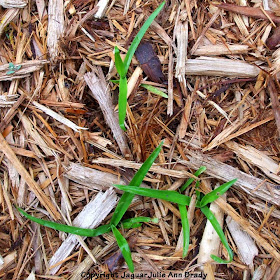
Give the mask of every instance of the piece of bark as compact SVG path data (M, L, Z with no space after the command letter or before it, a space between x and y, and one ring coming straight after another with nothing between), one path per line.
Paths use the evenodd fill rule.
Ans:
M248 17L259 18L269 20L268 18L260 8L248 7L240 6L232 4L224 3L220 3L222 4L215 5L219 8L222 9L236 13L248 16ZM272 21L276 23L280 23L280 17L276 16L274 12L268 11L266 11L267 15L271 18Z
M274 49L276 48L279 43L280 45L280 27L277 27L274 31L272 35L273 36L271 36L267 39L266 44L270 49Z
M254 257L258 255L258 249L253 239L245 232L241 229L237 222L236 222L229 216L227 216L226 220L227 226L231 235L232 236L235 243L241 256L241 260L247 265L251 268L253 268L253 263Z
M245 62L236 60L220 58L208 57L200 57L196 59L188 59L186 62L186 75L203 75L210 76L233 77L255 77L259 74L260 70L259 68L255 66Z
M34 193L41 203L48 211L51 216L56 220L60 218L60 214L47 196L37 184L19 160L14 152L6 141L2 134L0 132L0 151L2 151L8 159L10 161L13 163L16 169L21 176L25 181L26 183Z
M202 166L206 166L206 174L222 180L226 182L232 180L236 178L238 179L234 186L240 187L244 191L251 196L259 198L263 200L279 206L280 204L280 190L277 189L275 185L267 182L265 184L262 188L257 188L257 186L264 184L264 181L251 175L245 173L227 164L220 162L216 160L212 157L199 153L188 151L189 157L189 161L178 159L178 163L180 163L189 167L196 170ZM269 189L273 192L273 196L269 190Z
M268 84L268 88L271 101L272 109L274 114L275 120L277 126L278 132L278 137L280 137L280 104L278 98L278 90L277 90L274 82L273 79L270 78Z
M150 43L146 42L139 45L135 52L135 55L137 59L141 65L141 67L145 74L153 81L157 83L162 83L166 80L163 74L161 69L161 65L160 61L158 57L154 51L152 46Z
M4 7L5 8L23 8L27 5L27 1L23 0L0 0L0 5Z
M77 227L86 228L90 228L92 229L96 227L101 224L101 223L107 216L116 205L118 199L116 194L112 187L104 193L100 192L96 195L93 201L89 202L79 214L73 221L73 226ZM58 263L62 261L69 256L78 243L77 236L72 234L70 234L67 238L61 245L50 260L49 262L49 266L53 266ZM57 265L50 270L50 274L54 275L59 269L62 264ZM83 241L86 237L82 237Z
M50 56L51 61L56 62L58 57L59 51L59 40L63 34L64 30L64 15L63 0L50 0L48 4L48 29L47 44Z
M122 154L127 158L131 158L131 153L126 140L125 135L123 131L120 127L118 121L118 117L116 112L114 112L113 107L112 101L105 79L104 75L101 68L97 68L97 75L92 72L86 73L84 76L85 81L90 89L90 93L98 102L103 113L105 119L109 127L110 127Z

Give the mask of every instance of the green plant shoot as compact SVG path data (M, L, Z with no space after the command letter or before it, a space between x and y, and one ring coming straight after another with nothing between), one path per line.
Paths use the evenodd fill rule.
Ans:
M162 2L159 6L150 16L145 22L135 37L130 46L123 62L121 58L119 49L115 45L114 51L115 63L117 71L120 75L119 86L119 98L118 102L119 102L118 106L119 114L119 124L122 129L125 130L125 123L124 125L126 113L127 99L127 80L126 76L133 56L138 46L147 30L161 10L166 2Z

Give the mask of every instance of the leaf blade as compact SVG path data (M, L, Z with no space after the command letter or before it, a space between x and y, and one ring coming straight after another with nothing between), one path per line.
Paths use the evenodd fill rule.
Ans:
M112 224L111 227L113 233L116 239L118 245L127 264L130 271L131 272L133 273L134 271L134 265L132 260L131 253L128 243L125 238L124 238L116 227Z
M171 202L180 204L185 205L189 205L191 198L188 196L182 195L175 191L163 190L159 190L144 188L128 185L129 186L114 184L114 186L126 192L133 193L134 195L138 195L155 198L165 200Z
M206 206L200 208L202 212L210 222L220 238L222 243L226 249L228 253L229 257L229 260L227 261L220 258L214 255L211 255L211 258L215 261L221 264L226 264L232 262L233 258L233 252L230 247L228 243L221 227L215 216L210 209Z
M189 223L188 219L187 214L186 206L184 205L178 204L179 209L181 217L181 220L183 232L183 257L184 259L187 255L189 247L190 232Z
M202 198L200 203L200 207L203 207L219 198L222 195L238 180L236 179L230 181L225 183L219 187L215 189L207 194Z
M158 146L151 154L148 158L142 165L138 171L136 173L131 181L129 185L133 185L139 187L143 180L146 174L154 162L158 155L160 151L163 144L163 140ZM131 202L134 197L134 194L126 192L125 192L120 199L118 204L115 210L111 220L110 223L115 225L116 226L120 221L127 210Z
M118 112L119 116L119 124L122 130L126 130L124 122L125 122L126 115L127 99L127 79L126 77L122 78L121 76L119 84L119 98L118 102L119 108Z
M128 51L124 60L125 72L126 74L127 72L129 67L133 56L139 44L147 30L161 10L165 4L165 2L162 2L158 7L149 17L142 26L132 42L130 47L129 47Z

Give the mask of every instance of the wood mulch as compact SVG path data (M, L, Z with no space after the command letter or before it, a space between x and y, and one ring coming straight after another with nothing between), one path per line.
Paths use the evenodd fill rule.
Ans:
M124 56L131 42L147 18L160 5L159 1L55 0L2 0L0 16L1 47L0 52L0 210L0 279L110 279L132 278L111 232L91 239L73 236L38 225L21 216L16 206L39 218L76 226L93 228L109 222L121 192L111 186L116 183L127 184L141 165L159 143L164 139L164 145L157 160L143 181L142 186L158 189L178 190L201 165L208 167L201 177L200 191L207 193L218 184L237 178L237 183L227 191L226 196L217 200L214 206L230 246L234 252L234 261L228 264L212 264L209 255L214 254L227 259L227 250L217 241L207 241L207 220L199 209L189 205L190 245L187 257L182 259L181 221L177 205L161 200L139 197L134 199L125 217L147 216L159 218L159 224L145 223L140 228L121 230L130 245L137 279L202 279L207 273L207 279L255 279L280 280L280 211L279 142L280 124L279 89L280 52L276 49L279 42L279 0L230 1L219 6L223 1L175 0L167 1L163 9L145 34L143 42L150 44L159 59L163 75L156 73L145 74L145 67L134 57L128 72L128 103L125 133L119 128L117 111L118 86L110 81L118 78L114 63L113 46L118 46ZM146 90L141 84L153 85L168 94L168 100ZM195 199L195 183L185 193ZM202 257L203 249L208 253Z

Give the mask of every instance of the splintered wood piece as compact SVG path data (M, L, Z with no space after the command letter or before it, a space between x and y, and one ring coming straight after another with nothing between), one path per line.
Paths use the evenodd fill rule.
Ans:
M229 165L216 160L212 157L199 153L188 151L189 157L189 161L178 159L178 163L180 163L189 167L196 170L202 165L206 166L206 170L205 173L216 178L226 182L232 180L236 178L238 179L235 185L239 187L251 196L259 198L263 200L279 206L280 204L280 190L277 189L274 184L266 182L264 184L263 180L247 174ZM262 186L261 188L257 188L258 186ZM272 193L269 191L271 189Z
M94 16L95 18L100 19L105 15L109 1L110 0L100 0L97 5L98 9Z
M0 34L1 36L7 25L19 14L20 10L21 9L15 8L10 8L12 9L7 9L3 14L1 18L0 25Z
M39 70L47 63L50 63L46 60L31 60L33 61L28 61L21 63L18 65L15 64L14 66L21 66L21 68L13 73L9 74L6 74L11 70L9 69L10 65L8 64L4 64L0 66L0 81L5 81L23 78L28 76L29 74Z
M170 45L168 50L169 54L168 72L168 99L167 114L171 116L172 114L173 116L173 103L174 99L173 90L174 86L173 85L173 73L174 59L172 50L172 46Z
M27 1L23 0L0 0L0 5L4 7L5 8L23 8L27 5Z
M48 115L52 117L61 123L77 132L80 130L87 130L87 128L77 126L77 125L63 116L60 115L54 111L35 101L33 101L32 104L39 109Z
M125 180L118 176L110 173L101 171L91 168L85 167L79 164L74 163L70 163L66 168L66 172L64 174L65 177L75 182L85 186L89 187L90 189L105 190L112 186L114 184L124 184L124 186L127 182ZM145 184L141 184L142 187L147 185Z
M187 54L188 42L188 23L187 21L183 22L180 21L176 26L174 29L176 40L177 38L177 55L176 70L175 77L179 79L177 80L180 82L184 82L184 84L186 84L185 77L185 72L186 68L185 66Z
M274 161L271 157L267 156L264 152L260 151L253 147L249 145L245 146L239 144L232 141L229 141L224 144L242 159L251 164L256 166L262 170L265 174L273 180L280 184L280 176L278 175L279 167L278 163Z
M118 198L112 187L104 193L100 192L95 196L94 200L88 203L79 214L73 221L73 226L77 227L86 228L90 228L92 229L98 226L107 216L116 205ZM58 271L62 264L56 265L58 263L62 261L69 256L78 243L77 236L72 234L70 234L55 253L49 262L49 266L55 266L50 270L50 274L54 275ZM87 237L82 237L83 241Z
M188 59L186 62L186 75L204 75L209 76L232 77L255 77L259 74L260 70L259 68L248 63L241 61L234 60L221 58L207 57L200 57L196 59Z
M269 20L269 17L275 23L280 23L280 17L276 16L274 12L269 11L265 11L265 13L259 8L239 6L234 4L224 3L222 3L215 6L219 7L217 8L223 9L227 11L229 11L247 16L249 17L258 18ZM267 14L267 15L265 14L266 12Z
M272 109L274 114L275 120L277 127L278 131L278 135L280 138L280 104L278 98L278 90L277 90L274 82L273 79L269 79L268 86L269 93L271 100Z
M231 235L232 236L235 243L242 258L241 260L247 265L251 268L253 268L253 261L254 257L258 255L258 249L254 241L246 232L241 229L238 223L233 220L230 216L227 216L226 220L227 226Z
M20 112L20 116L22 124L28 135L33 138L35 144L39 146L42 150L46 156L52 156L54 155L54 151L51 151L53 150L49 148L45 141L33 125L27 116L22 114L22 112ZM41 157L40 152L39 152L35 154L39 157Z
M47 44L51 60L52 61L56 61L59 53L59 40L63 34L64 30L64 17L63 0L50 0L48 4L48 29Z
M149 171L164 175L165 175L177 178L187 178L189 177L196 178L192 173L182 170L178 170L166 169L161 167L154 164L153 164L149 170ZM140 168L142 164L126 160L120 160L103 158L99 158L97 159L92 161L93 163L106 164L113 166L116 166L128 168L138 169Z
M135 55L137 59L141 65L141 67L146 75L153 81L157 83L162 83L166 80L163 74L161 69L161 65L160 61L158 57L154 51L152 46L150 43L146 42L139 45L135 52Z
M211 45L200 46L194 53L194 55L201 56L214 56L227 55L240 54L244 54L248 53L249 48L248 45L243 45L239 44L229 45L220 44L214 45L211 44Z
M112 100L106 84L105 78L100 67L97 71L98 75L92 72L86 73L84 76L85 81L89 87L91 91L90 92L92 96L97 100L103 113L105 119L109 127L110 127L119 147L123 155L127 158L131 158L131 153L126 140L125 135L123 131L120 127L118 123L118 117L116 112L114 112L113 107Z
M186 100L184 110L182 114L181 121L179 127L179 139L183 139L185 137L187 129L190 119L190 115L192 103L192 97L189 95Z
M23 165L19 160L14 152L6 141L2 134L0 132L0 151L2 151L8 159L8 160L12 162L18 172L25 181L26 183L34 193L41 203L48 211L52 217L56 220L60 218L60 214L59 213L51 202L50 200L33 179Z

